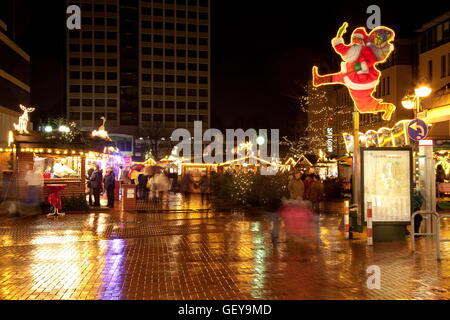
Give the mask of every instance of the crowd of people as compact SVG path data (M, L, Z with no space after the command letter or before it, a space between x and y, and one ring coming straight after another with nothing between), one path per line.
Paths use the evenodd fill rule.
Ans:
M319 176L313 173L304 173L300 171L296 171L293 176L290 177L288 184L288 190L290 194L290 199L296 200L310 202L314 211L318 212L320 208L320 202L324 200L324 185Z

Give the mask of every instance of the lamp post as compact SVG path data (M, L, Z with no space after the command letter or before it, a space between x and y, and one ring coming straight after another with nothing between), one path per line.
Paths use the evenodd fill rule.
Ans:
M436 194L435 185L435 172L433 156L433 146L419 146L419 177L418 186L425 195L425 209L429 211L435 211L436 207L435 198ZM421 111L421 104L420 106L421 99L430 95L432 90L429 86L424 85L419 87L414 90L414 94L406 95L402 100L403 107L414 111L414 118L417 119L418 115ZM431 220L425 219L426 232L429 233L434 232L435 227Z

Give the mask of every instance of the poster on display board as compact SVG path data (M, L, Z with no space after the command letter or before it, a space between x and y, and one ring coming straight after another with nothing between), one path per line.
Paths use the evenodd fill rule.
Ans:
M409 222L411 217L412 205L412 150L409 148L361 148L362 180L362 207L365 219L367 214L366 206L368 202L372 203L373 222Z

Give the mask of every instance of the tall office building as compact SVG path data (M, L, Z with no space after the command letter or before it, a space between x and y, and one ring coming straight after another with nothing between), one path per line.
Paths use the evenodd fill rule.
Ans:
M30 106L30 56L21 48L17 44L14 40L14 19L15 15L13 10L8 10L4 9L3 5L13 4L12 0L2 3L0 14L0 113L0 145L5 145L8 140L8 132L14 128L12 123L18 123L18 119L22 112L18 105L22 104L28 107ZM10 24L6 23L9 19Z
M109 132L141 136L152 130L161 130L161 135L169 136L175 128L193 128L194 120L201 120L204 128L210 127L210 11L209 0L67 0L67 5L80 5L82 20L81 30L67 30L67 117L78 123L83 130L91 130L98 127L102 116L107 118L107 127Z

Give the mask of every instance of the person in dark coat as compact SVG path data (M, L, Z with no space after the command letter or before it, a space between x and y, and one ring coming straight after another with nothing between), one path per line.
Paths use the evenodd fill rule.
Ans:
M93 190L91 185L91 181L90 179L94 171L95 171L93 163L91 163L91 166L87 172L87 176L86 181L87 179L87 185L89 196L89 205L92 206L93 204Z
M313 210L317 213L319 213L320 205L320 203L323 199L324 190L324 186L320 179L317 175L313 175L313 181L309 188L308 192L309 194L308 198L312 203Z
M108 167L106 171L106 172L104 180L104 184L107 195L108 202L107 205L110 208L114 208L114 200L115 180L115 176L114 172L111 167Z
M91 186L93 190L94 199L94 203L93 206L96 207L100 207L100 195L102 188L103 177L102 173L99 169L99 166L96 164L94 164L94 171L91 176L90 180L91 182Z
M150 177L149 176L149 172L148 172L145 167L144 170L138 177L138 182L137 191L138 199L147 201L148 199L148 195L149 193L147 188L147 184Z

